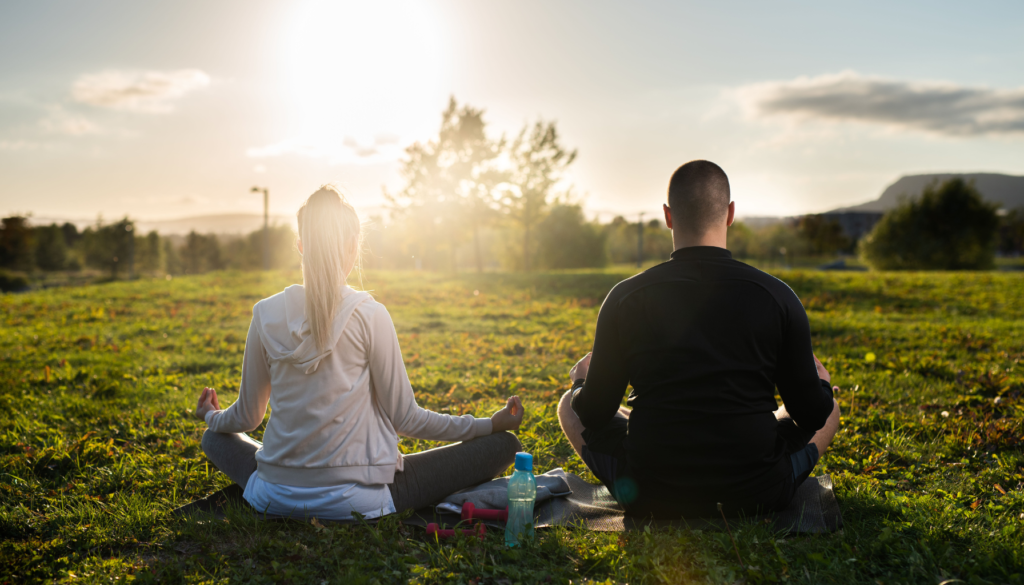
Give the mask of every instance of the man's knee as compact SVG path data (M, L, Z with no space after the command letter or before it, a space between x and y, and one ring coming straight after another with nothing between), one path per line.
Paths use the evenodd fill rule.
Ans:
M560 420L567 415L575 416L575 414L572 410L571 402L572 396L572 390L570 389L563 394L560 399L558 404L557 413Z

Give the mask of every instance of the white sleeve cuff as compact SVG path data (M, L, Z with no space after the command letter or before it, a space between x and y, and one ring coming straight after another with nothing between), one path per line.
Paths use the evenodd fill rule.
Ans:
M490 418L475 418L473 422L474 438L492 434L493 430L492 422Z
M213 425L211 423L211 417L218 414L222 412L222 410L213 410L208 412L205 416L205 421L208 426L212 428Z

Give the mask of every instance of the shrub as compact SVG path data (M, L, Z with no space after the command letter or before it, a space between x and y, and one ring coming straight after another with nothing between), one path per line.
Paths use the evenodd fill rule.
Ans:
M991 269L994 265L994 256L999 222L995 205L986 203L974 186L956 177L939 185L934 183L925 188L919 199L905 201L885 215L870 234L861 243L861 254L865 261L875 269L890 270L919 270L923 269L954 270L972 270Z
M7 271L0 269L0 292L21 292L29 289L29 280L24 274L16 272Z
M546 268L572 268L601 267L607 264L607 257L605 249L605 236L597 226L586 221L580 205L555 205L551 211L539 224L536 230L541 264Z

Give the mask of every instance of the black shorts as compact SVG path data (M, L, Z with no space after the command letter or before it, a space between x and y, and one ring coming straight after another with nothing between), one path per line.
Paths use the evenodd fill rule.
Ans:
M628 509L637 498L638 486L628 472L628 458L627 454L628 438L627 429L628 419L617 413L611 421L599 429L586 429L581 433L584 441L581 456L584 462L591 471L609 490L618 502ZM819 458L817 447L809 441L815 433L802 430L790 419L779 420L778 434L784 445L784 451L790 462L792 473L786 477L778 500L772 507L778 509L789 503L798 488L809 476Z

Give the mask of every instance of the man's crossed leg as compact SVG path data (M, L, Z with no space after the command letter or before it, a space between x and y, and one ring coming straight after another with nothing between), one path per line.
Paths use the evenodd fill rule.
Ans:
M571 406L572 389L561 396L557 413L562 430L575 451L599 479L614 492L623 469L622 442L625 438L626 426L631 410L621 406L613 419L599 432L588 432ZM839 429L841 412L838 403L833 399L833 409L822 428L818 430L807 441L805 433L802 444L789 446L795 484L799 484L808 476L819 458L825 453ZM781 426L785 425L793 429L798 428L790 418L784 405L774 413ZM807 447L814 445L816 452L812 453ZM593 450L587 443L587 438L593 442ZM622 494L615 493L619 499Z

